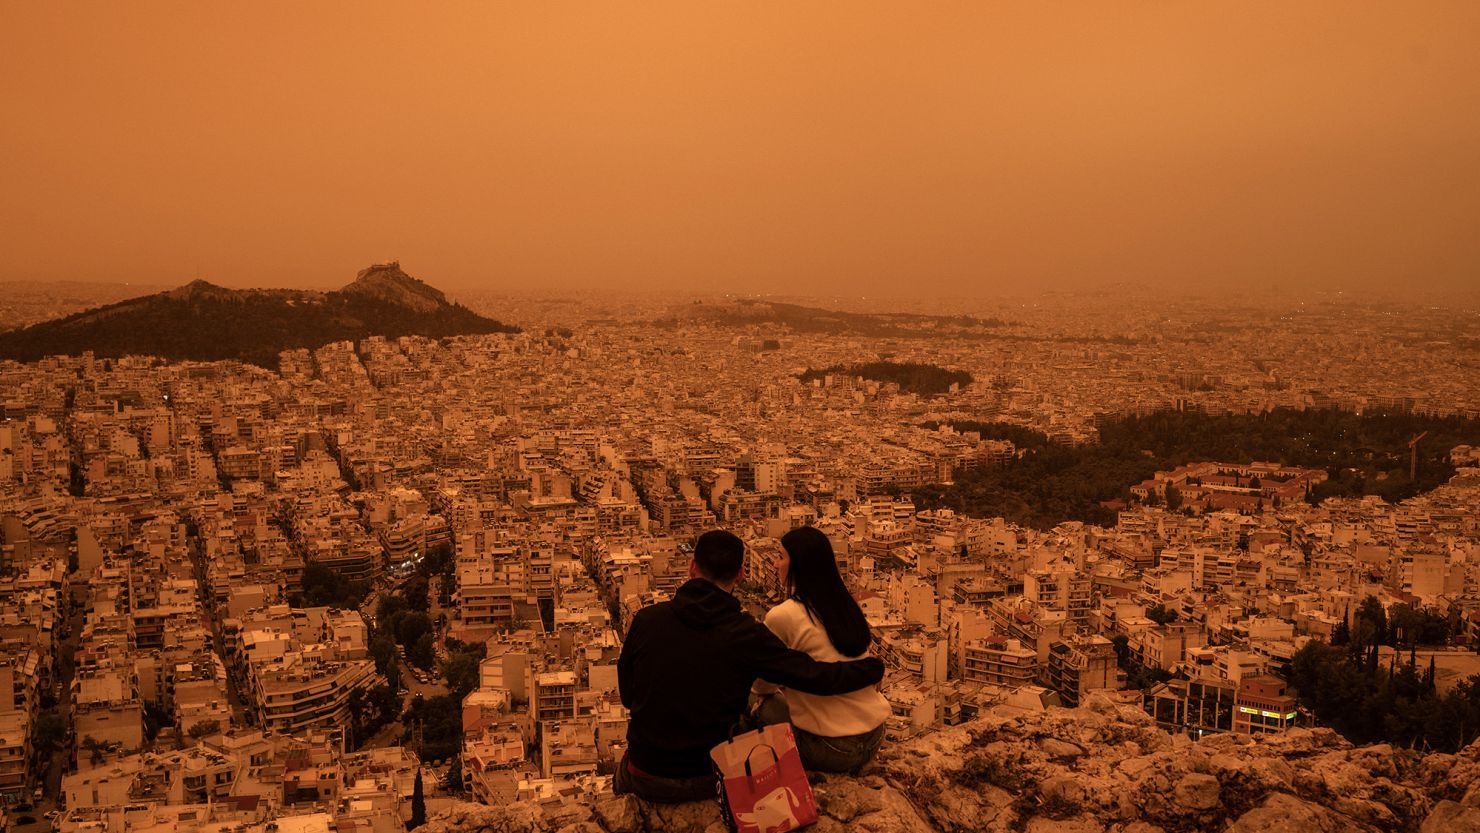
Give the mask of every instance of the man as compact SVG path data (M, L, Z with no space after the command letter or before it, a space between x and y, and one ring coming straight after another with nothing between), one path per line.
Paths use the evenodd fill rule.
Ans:
M831 663L817 662L804 653L789 649L768 628L743 611L732 592L743 578L744 543L731 533L714 529L698 538L688 581L677 590L673 599L639 610L631 624L618 663L621 700L630 711L627 753L616 772L616 792L632 792L650 801L675 802L714 798L716 786L708 751L725 739L746 709L751 686L757 677L782 686L817 695L843 694L880 682L885 668L877 658Z

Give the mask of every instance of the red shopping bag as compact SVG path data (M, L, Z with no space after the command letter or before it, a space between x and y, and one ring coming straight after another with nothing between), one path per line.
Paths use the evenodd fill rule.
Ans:
M721 781L721 801L733 829L741 833L784 833L815 823L818 817L815 799L801 762L790 725L782 723L737 735L711 749L711 757Z

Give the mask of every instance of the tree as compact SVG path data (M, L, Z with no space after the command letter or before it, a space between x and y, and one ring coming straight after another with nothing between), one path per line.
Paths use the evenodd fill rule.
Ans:
M1177 620L1178 616L1177 611L1168 608L1163 604L1158 604L1147 608L1147 618L1161 625L1165 625Z
M386 627L396 614L406 609L406 600L398 594L386 593L379 596L376 608L376 622L382 627Z
M190 738L197 740L218 733L221 728L221 723L217 720L212 719L200 721L191 726L187 733Z
M1172 483L1168 482L1165 488L1165 501L1167 510L1173 512L1179 511L1183 504L1183 500L1181 492Z
M396 644L392 637L385 633L377 631L369 646L369 652L375 663L378 672L387 679L389 685L393 687L398 684L400 675Z
M302 593L295 603L299 606L332 606L344 608L353 608L358 606L368 592L368 585L362 581L346 581L326 565L310 562L304 569L302 580Z
M1363 644L1373 646L1381 644L1389 644L1389 637L1388 620L1386 611L1381 602L1374 596L1369 595L1362 601L1357 614L1358 629L1364 640Z
M365 689L357 687L351 692L347 701L347 710L349 714L347 747L352 750L356 750L363 744L370 733L373 717L367 708L368 700Z
M404 584L400 595L405 599L406 608L417 611L427 611L429 607L429 582L426 576L414 573Z
M453 757L448 769L441 782L441 787L444 792L462 794L464 787L462 776L461 755Z
M1408 602L1394 605L1388 617L1388 628L1395 645L1406 644L1415 644L1422 634L1425 617L1423 611Z
M421 634L413 644L407 648L407 658L412 664L424 670L431 670L435 662L435 640L431 632Z
M1333 630L1330 644L1334 646L1342 646L1347 645L1350 641L1351 635L1349 626L1346 620L1342 619L1336 625Z
M442 665L442 673L446 680L450 692L459 699L464 697L479 685L479 652L467 649L449 651L449 655Z
M101 765L105 759L105 754L113 749L113 743L100 741L93 737L87 736L80 741L80 748L89 752L89 760L93 766Z
M401 706L401 699L395 688L389 685L380 685L370 690L369 701L377 716L377 728L398 717Z
M430 617L424 612L414 611L403 615L397 620L395 632L397 642L409 650L422 636L432 631L432 625Z
M67 730L66 720L56 711L48 710L38 717L35 724L33 744L37 751L47 754L60 748L66 736Z
M406 829L411 830L421 826L426 823L426 811L422 773L421 768L418 767L414 783L412 802L411 816Z

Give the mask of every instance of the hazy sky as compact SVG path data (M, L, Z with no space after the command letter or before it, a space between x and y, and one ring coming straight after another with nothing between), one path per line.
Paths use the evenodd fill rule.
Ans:
M1062 3L394 3L0 2L0 278L183 282L196 275L233 286L338 286L369 262L397 257L410 272L442 287L612 286L864 294L980 294L1137 281L1154 285L1474 288L1480 279L1480 2Z

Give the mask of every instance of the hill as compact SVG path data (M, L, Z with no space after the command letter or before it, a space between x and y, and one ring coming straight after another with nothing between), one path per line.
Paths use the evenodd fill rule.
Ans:
M904 313L854 313L773 301L742 299L731 303L696 303L676 309L673 317L678 320L696 320L720 326L772 325L786 328L795 333L816 333L886 337L934 336L938 335L983 336L1010 324L997 319L983 319L965 315L945 316Z
M0 334L0 357L29 362L51 355L93 351L99 358L149 354L171 360L239 360L267 367L276 367L279 352L377 335L392 338L408 335L433 337L512 332L518 328L479 315L458 304L449 302L442 292L405 273L396 262L368 267L343 289L329 292L261 289L235 290L199 281L166 292L135 298Z
M741 299L727 302L697 302L672 309L670 315L657 323L663 326L674 326L684 322L696 322L718 327L757 328L795 334L817 334L893 338L953 338L996 341L1126 345L1138 343L1136 339L1124 336L1113 336L1034 332L1017 323L996 318L982 318L966 315L935 315L912 313L856 313L768 300Z

